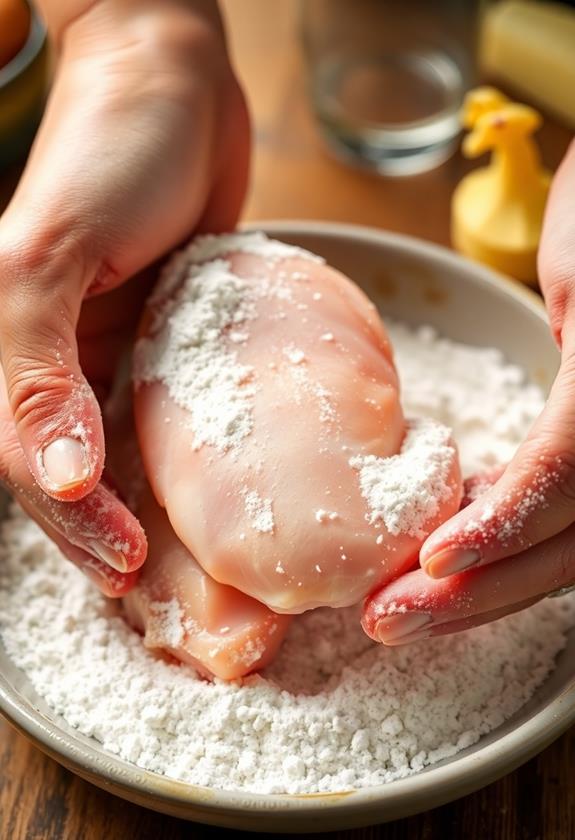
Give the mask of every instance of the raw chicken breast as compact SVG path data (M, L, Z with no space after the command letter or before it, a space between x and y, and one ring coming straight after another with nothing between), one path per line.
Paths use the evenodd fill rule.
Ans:
M455 448L449 441L430 467L442 473L441 493L422 510L419 498L418 521L402 531L389 511L378 509L391 496L386 467L400 451L406 430L389 340L374 307L353 283L309 253L265 238L262 234L239 234L198 239L168 264L151 299L135 353L135 418L145 469L157 501L166 511L176 534L210 576L253 597L278 612L297 613L320 606L340 607L353 604L413 566L424 537L459 508L460 478Z
M148 539L148 554L136 585L123 599L126 615L131 624L144 634L144 642L147 647L169 653L181 661L192 664L201 674L229 680L236 679L264 666L273 659L289 627L290 617L277 615L264 605L231 587L217 582L210 578L176 536L164 510L157 505L146 481L138 450L133 422L130 379L119 375L115 391L105 410L108 465L115 482L145 529Z
M145 646L166 651L181 661L192 664L200 673L230 680L241 677L256 669L261 669L273 659L284 637L290 620L289 616L276 615L261 603L231 587L216 582L207 575L176 536L165 513L148 490L137 514L148 535L148 555L137 585L124 599L126 614L131 624L144 633Z

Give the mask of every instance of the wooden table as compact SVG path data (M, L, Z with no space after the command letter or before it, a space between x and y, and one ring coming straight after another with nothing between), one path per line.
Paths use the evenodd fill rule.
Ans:
M295 218L328 219L379 226L448 244L449 201L452 189L468 165L457 156L431 173L408 179L386 180L353 171L330 159L324 151L310 113L297 37L297 3L291 0L225 0L236 66L249 94L255 126L255 165L245 216L250 219ZM7 840L124 840L128 838L164 840L193 837L215 837L217 830L165 817L121 801L80 780L43 755L0 720L0 839ZM514 773L474 795L417 817L369 829L339 832L332 837L410 840L572 840L575 836L575 730L571 731L539 756ZM544 157L550 168L557 165L568 144L571 133L549 120L541 136ZM0 192L7 192L13 183L8 175L0 185Z

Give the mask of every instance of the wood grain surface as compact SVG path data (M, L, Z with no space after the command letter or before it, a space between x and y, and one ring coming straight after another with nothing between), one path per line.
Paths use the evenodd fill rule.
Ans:
M433 172L413 178L396 180L382 179L347 168L326 155L312 117L306 93L306 79L298 42L297 19L298 2L291 0L228 0L223 4L228 21L231 47L239 74L246 87L254 119L254 169L245 215L247 219L302 218L328 219L379 226L448 244L450 194L468 166L458 155ZM209 838L231 833L161 816L122 801L85 783L46 757L0 719L0 840L105 840ZM419 816L387 825L335 833L331 837L377 840L573 840L575 836L575 731L571 731L539 756L514 773L474 795ZM540 137L546 164L556 168L571 138L568 131L548 119ZM0 201L14 186L13 172L0 180Z

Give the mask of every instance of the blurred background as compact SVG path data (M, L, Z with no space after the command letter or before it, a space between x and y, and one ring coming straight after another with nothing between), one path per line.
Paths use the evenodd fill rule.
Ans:
M456 152L442 164L426 172L407 177L385 177L343 163L327 150L324 134L314 108L310 85L309 67L302 44L302 6L313 7L315 1L301 3L296 0L277 0L272 4L262 0L224 0L222 5L226 15L231 47L238 73L246 89L254 122L255 142L252 184L244 215L250 219L293 218L298 217L335 220L376 226L423 237L445 245L450 243L450 202L454 187L473 164ZM538 135L544 161L549 168L555 169L565 152L574 131L566 120L543 110L545 123ZM480 4L469 14L466 45L476 43L479 22L475 15L484 15L493 4ZM485 81L494 79L476 69L473 56L473 79ZM412 8L409 0L394 3L403 10ZM363 4L347 0L348 9L360 8ZM575 60L575 33L571 55L571 74ZM496 82L502 89L512 93L509 83ZM564 6L575 23L575 10ZM543 48L552 53L550 46L543 41ZM433 8L442 4L428 3Z
M545 164L555 170L567 147L575 124L575 9L571 3L548 3L535 0L442 0L432 3L409 0L222 0L233 58L249 100L254 126L254 151L252 181L244 215L246 219L315 218L367 224L420 236L448 245L450 202L454 187L472 165L459 154L458 114L464 92L479 81L493 81L503 90L537 106L546 120L538 136ZM6 202L15 184L41 112L43 97L49 82L50 62L41 24L26 0L0 0L0 205Z

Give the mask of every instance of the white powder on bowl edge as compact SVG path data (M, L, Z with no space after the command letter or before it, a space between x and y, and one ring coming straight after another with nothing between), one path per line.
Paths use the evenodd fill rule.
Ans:
M401 648L384 648L367 639L359 625L357 608L312 611L296 618L277 660L262 673L235 684L202 681L190 667L162 661L144 648L140 636L128 627L117 604L106 601L32 524L19 514L3 525L0 547L0 630L7 652L49 704L72 725L101 742L106 749L139 766L190 783L223 789L267 793L316 793L366 787L405 777L470 745L519 710L548 675L575 619L575 598L549 599L523 612L478 629ZM542 406L542 394L494 350L471 348L441 339L428 329L413 331L395 324L390 329L403 388L403 402L407 415L432 417L454 429L465 472L508 460Z

